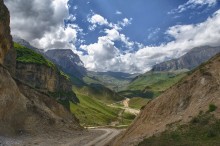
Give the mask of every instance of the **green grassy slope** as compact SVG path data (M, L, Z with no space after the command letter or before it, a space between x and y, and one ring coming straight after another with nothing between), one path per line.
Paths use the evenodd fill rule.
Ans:
M145 140L138 145L141 146L190 146L219 146L220 144L220 120L215 118L212 114L207 113L205 114L201 114L197 117L192 119L192 121L188 124L184 125L180 125L175 131L169 130L166 131L159 135L151 137Z
M81 87L76 87L75 85L74 90L75 91L76 91L84 95L89 96L103 102L108 103L112 103L123 100L124 98L125 97L121 96L113 91L109 89L102 85L98 84L91 84L89 85L85 85Z
M136 97L149 98L153 98L158 96L170 87L175 84L180 80L187 74L185 73L180 73L162 72L149 72L142 75L138 76L130 83L129 84L126 90L119 92L122 95L128 97Z
M46 59L40 54L37 53L30 49L20 45L21 44L15 43L14 44L14 48L16 49L17 55L17 59L15 59L19 62L26 63L32 63L42 65L46 65L46 66L55 68L55 65L50 61Z
M80 124L83 126L101 126L110 125L112 122L119 121L119 124L126 125L130 124L135 117L132 115L128 113L125 113L123 116L123 120L119 120L119 114L121 111L121 109L119 108L110 107L106 104L94 98L82 94L78 92L76 92L78 99L79 97L80 102L79 104L75 104L71 103L70 105L70 109L72 113L74 113L79 120L80 120Z
M132 108L137 109L141 109L142 106L146 105L149 101L149 99L137 97L133 97L135 98L131 98L129 101L129 107Z

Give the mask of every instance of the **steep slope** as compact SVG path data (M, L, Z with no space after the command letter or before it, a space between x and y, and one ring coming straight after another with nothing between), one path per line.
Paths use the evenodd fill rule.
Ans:
M3 64L4 59L6 55L6 53L12 46L11 47L11 42L12 38L10 34L10 29L9 25L10 21L9 12L5 5L3 4L3 0L0 0L0 42L1 40L0 45L0 64Z
M15 58L16 54L12 47L12 38L10 34L9 19L9 13L2 0L0 0L0 53L1 51L0 60L0 109L0 135L7 135L27 133L34 134L46 132L62 131L70 129L71 130L82 129L79 124L76 118L60 104L46 94L38 91L22 82L18 79L12 78L10 73L14 73L8 71L16 71L15 66L16 62ZM6 57L7 68L2 65ZM8 52L9 53L13 52L13 55L5 53ZM7 57L14 56L11 58L7 58ZM8 64L11 62L13 65ZM11 51L7 51L10 49Z
M65 73L70 74L68 75L75 77L73 76L80 78L78 79L82 79L83 75L84 77L86 73L86 70L83 63L80 59L79 56L74 53L73 52L72 50L68 49L54 49L52 50L48 50L48 51L44 53L47 57L61 68Z
M191 70L195 68L201 64L202 63L208 60L215 55L220 52L220 47L202 46L204 47L199 47L191 49L190 51L181 57L177 59L174 59L169 61L163 62L154 66L153 65L152 71L169 71L185 69Z
M168 127L173 125L175 129L175 124L183 124L189 122L192 118L197 116L201 111L207 112L210 105L213 104L217 107L220 107L220 102L219 98L220 94L220 67L220 53L208 62L202 65L198 68L190 75L186 77L180 82L168 90L163 94L157 98L148 103L142 110L140 114L136 119L132 125L120 136L114 141L113 146L125 146L137 144L145 138L146 138L163 131ZM220 108L216 108L218 109L213 113L216 118L220 118Z
M50 93L60 101L71 101L75 103L79 102L76 96L73 92L72 90L72 86L71 82L66 75L59 71L54 64L46 59L40 54L37 53L30 49L20 45L16 43L14 43L14 49L15 47L17 53L16 64L16 77L18 78L30 86L37 89L42 91L43 92Z

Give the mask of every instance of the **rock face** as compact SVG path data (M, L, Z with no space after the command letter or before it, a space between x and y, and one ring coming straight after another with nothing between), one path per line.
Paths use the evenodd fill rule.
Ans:
M65 109L62 105L58 103L53 99L45 94L41 93L26 85L18 81L17 80L17 84L12 78L7 70L1 66L0 67L0 107L1 105L0 114L0 135L11 135L23 133L37 134L46 132L73 129L71 130L81 129L77 121L74 116Z
M9 12L5 5L3 4L3 0L0 0L0 64L3 64L4 59L6 55L6 52L12 47L11 44L12 38L10 34L10 29L9 25L10 21Z
M49 67L44 65L32 64L27 64L19 62L17 62L16 69L16 77L20 80L24 82L30 86L44 92L59 93L61 93L60 92L69 94L72 93L72 94L73 95L68 97L67 95L63 94L60 98L64 100L67 99L75 103L79 102L78 98L76 96L73 92L72 90L72 86L71 82L62 75L61 74L57 69Z
M177 59L174 59L169 61L163 62L154 66L153 65L152 71L173 71L182 69L186 69L191 70L195 68L204 62L208 60L215 55L220 52L220 47L216 47L204 46L205 47L200 47L194 48L186 54L181 57Z
M66 75L58 70L56 66L51 62L45 58L45 57L29 48L19 45L21 44L14 43L14 48L15 48L17 52L16 65L16 78L34 88L46 93L52 94L56 99L61 100L65 100L67 103L67 100L71 101L75 103L78 103L79 101L75 94L72 90L72 84L67 75Z
M117 146L123 146L136 145L145 138L146 138L163 131L170 125L177 123L180 124L184 124L192 120L192 118L197 116L201 111L205 112L209 110L209 105L213 104L218 107L220 107L220 59L220 53L207 63L201 66L190 75L174 86L169 89L163 94L157 98L148 103L142 110L140 114L133 123L123 134L116 138L112 145ZM219 120L220 116L220 108L219 108L213 113Z
M34 134L46 132L63 131L70 129L71 130L82 129L79 124L76 118L67 110L60 104L55 100L48 96L47 94L37 91L33 88L21 82L17 79L12 78L10 73L6 67L2 66L5 55L8 50L12 48L12 39L10 35L9 20L9 13L2 0L0 0L0 49L1 53L0 58L0 105L0 135L8 135L26 133ZM15 62L14 56L13 58L8 58L8 65L10 65L9 62ZM16 71L15 70L15 65L11 65L9 69ZM10 56L14 50L10 50L8 55Z
M73 53L72 50L68 49L56 49L52 50L48 50L45 54L50 60L56 64L66 73L67 73L72 76L75 76L81 79L86 73L86 68L85 70L83 62L80 60L79 56Z

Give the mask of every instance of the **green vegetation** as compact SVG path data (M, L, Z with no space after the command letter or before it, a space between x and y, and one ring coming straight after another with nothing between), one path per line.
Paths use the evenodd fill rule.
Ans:
M79 97L80 102L81 103L77 104L70 103L70 108L71 112L75 114L75 115L79 120L81 125L84 126L100 126L111 125L112 122L118 122L123 125L126 124L130 124L134 118L131 114L125 113L121 116L123 116L123 120L119 120L119 113L120 113L122 109L118 108L110 107L102 102L94 98L90 97L86 95L83 95L77 92L76 91L78 99Z
M76 103L78 103L79 102L74 92L70 91L71 92L58 91L56 92L49 92L48 94L52 97L54 98L65 107L69 110L70 110L70 101Z
M220 120L215 118L212 114L206 113L202 113L197 117L193 118L191 122L189 124L185 125L180 125L175 131L169 130L168 130L157 136L153 136L145 140L138 145L141 146L190 146L219 146L220 144Z
M81 87L78 87L74 86L74 91L78 92L82 94L93 98L106 103L112 103L123 100L124 98L118 94L109 89L102 85L98 84L91 84L89 85L85 85Z
M65 73L62 71L60 71L60 75L67 79L68 80L70 80L70 76Z
M82 79L88 84L101 84L116 92L124 90L126 86L137 74L132 75L134 74L112 72L88 72L87 76L86 76Z
M175 84L180 80L187 74L185 73L180 73L162 72L149 72L135 78L128 86L126 90L124 91L118 92L122 95L126 97L136 97L149 98L153 98L158 96L170 87Z
M138 97L133 97L135 98L131 98L129 101L129 107L136 109L141 109L142 106L146 105L149 101L149 99L142 98Z
M214 112L217 108L217 106L213 104L210 104L209 107L209 112Z
M32 63L41 65L45 65L49 67L55 68L55 65L50 61L46 59L40 54L37 53L30 49L20 45L21 44L15 43L14 44L14 48L16 49L17 55L17 59L15 59L19 62L26 63Z

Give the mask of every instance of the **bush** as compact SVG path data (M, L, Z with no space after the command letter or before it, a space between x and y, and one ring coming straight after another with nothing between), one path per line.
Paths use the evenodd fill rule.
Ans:
M217 108L217 106L213 104L210 104L209 107L209 112L214 112Z

